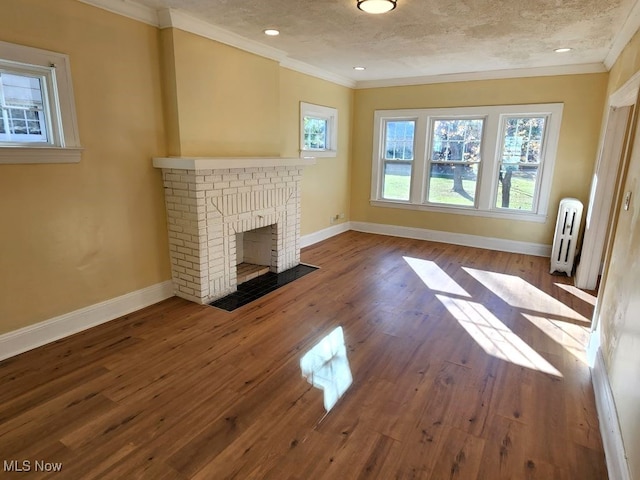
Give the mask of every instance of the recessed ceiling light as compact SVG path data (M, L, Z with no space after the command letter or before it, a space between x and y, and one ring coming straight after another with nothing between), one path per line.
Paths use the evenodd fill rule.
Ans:
M362 71L366 70L366 67L360 66L354 66L353 69L358 71Z
M274 29L266 29L265 31L264 29L264 34L268 35L269 36L276 36L280 34L280 33L278 30Z
M558 48L554 50L554 52L559 53L564 53L568 52L572 50L572 48L562 47L564 48Z

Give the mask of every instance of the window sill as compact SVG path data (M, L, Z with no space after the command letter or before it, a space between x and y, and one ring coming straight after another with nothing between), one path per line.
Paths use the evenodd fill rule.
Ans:
M384 200L370 200L370 205L378 207L425 211L450 214L475 216L511 220L539 223L545 223L548 215L529 212L521 213L514 211L494 211L480 210L470 207L466 208L460 207L438 206L422 204L414 204L400 201Z
M319 158L333 158L337 156L337 151L333 150L300 150L300 157L303 158L312 157Z
M50 164L79 163L83 149L79 147L26 147L2 146L0 149L0 164Z

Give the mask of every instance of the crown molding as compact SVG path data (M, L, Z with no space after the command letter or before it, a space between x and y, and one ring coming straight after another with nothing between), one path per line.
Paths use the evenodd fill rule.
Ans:
M515 69L495 70L483 72L476 72L371 80L356 81L301 61L290 58L286 52L249 39L216 26L178 10L172 9L159 10L139 4L132 0L77 0L84 3L160 28L176 28L276 61L283 67L346 87L359 89L470 81L494 79L597 73L608 71L640 26L640 2L636 3L614 41L604 63L596 63Z
M438 75L387 79L358 81L356 84L357 89L377 88L384 87L403 86L459 82L483 80L517 78L544 76L569 75L607 72L605 65L601 63L591 63L587 64L568 65L544 67L538 67L515 69L493 70L481 72L474 72Z
M158 11L158 25L161 29L173 27L213 40L217 41L260 56L280 62L287 56L286 52L246 38L234 33L213 25L207 22L178 10L172 9L163 9Z
M351 88L356 88L357 82L353 80L303 62L286 57L280 63L281 66L295 71L328 81L340 85Z
M640 2L636 1L624 23L621 29L620 28L611 45L609 52L603 62L607 69L610 70L625 47L636 33L640 27Z
M134 2L130 0L79 0L80 2L100 8L159 28L176 28L264 57L276 61L283 67L337 84L355 89L356 81L301 61L289 58L286 52L246 38L242 36L213 25L196 17L175 9L165 9L157 10Z
M159 28L176 28L255 54L276 61L283 67L335 83L352 88L356 85L355 81L303 62L288 57L286 52L246 38L242 36L213 25L207 22L175 9L163 9L158 12Z
M159 26L158 15L156 9L139 4L129 0L77 0L83 3L123 16L157 27Z

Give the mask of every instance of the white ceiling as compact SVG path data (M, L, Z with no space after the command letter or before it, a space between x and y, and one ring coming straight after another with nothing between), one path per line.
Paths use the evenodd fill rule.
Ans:
M134 0L139 4L158 10L170 8L172 12L210 24L219 32L238 35L254 45L260 44L281 52L290 60L310 65L351 81L365 84L384 80L517 69L574 67L594 71L604 64L608 67L638 27L640 9L634 0L399 0L396 10L383 15L369 15L357 9L355 0ZM266 37L262 31L267 28L277 28L282 33L277 37ZM572 47L571 53L559 54L552 50L559 47ZM354 71L353 66L366 66L365 72Z

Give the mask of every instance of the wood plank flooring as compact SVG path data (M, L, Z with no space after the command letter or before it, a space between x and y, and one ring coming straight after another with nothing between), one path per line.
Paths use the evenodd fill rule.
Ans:
M348 232L303 250L302 261L322 268L232 313L173 298L103 325L0 363L0 461L30 461L29 473L2 472L1 478L92 479L377 479L473 480L521 479L600 480L607 477L589 370L583 359L593 305L591 294L572 289L570 278L548 275L548 259L414 240ZM352 384L328 413L323 408L323 393L301 376L300 358L339 325L343 328ZM35 460L62 463L61 472L35 471Z

